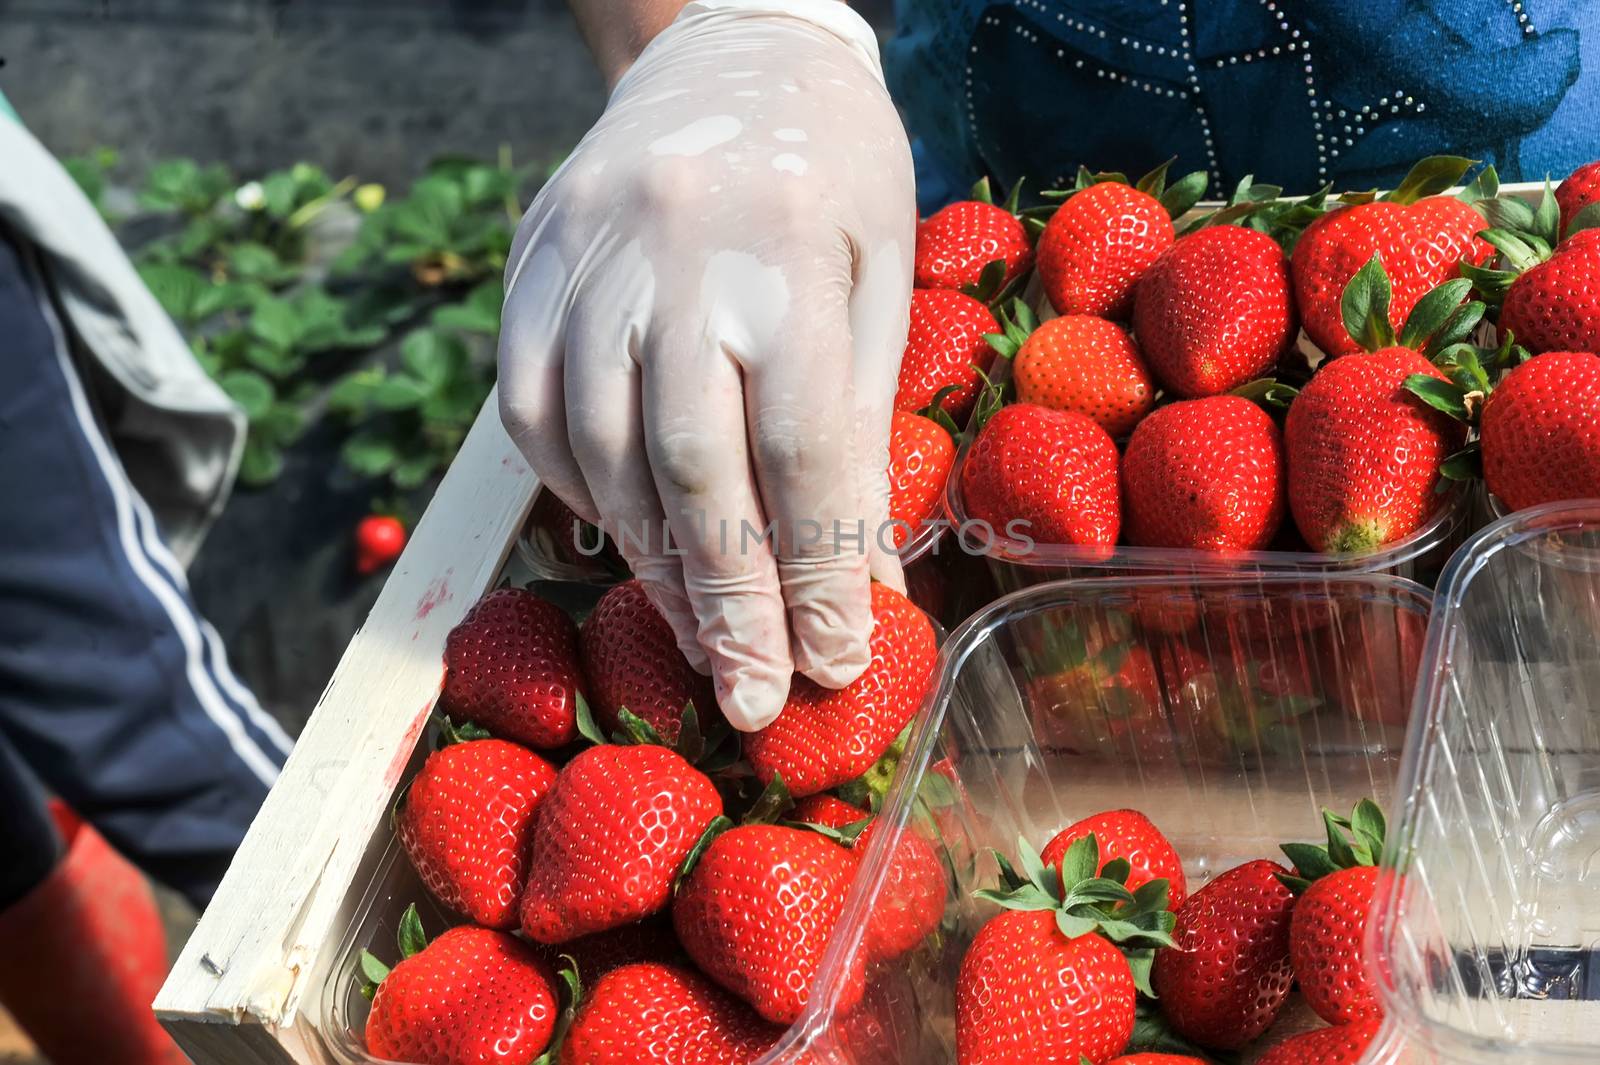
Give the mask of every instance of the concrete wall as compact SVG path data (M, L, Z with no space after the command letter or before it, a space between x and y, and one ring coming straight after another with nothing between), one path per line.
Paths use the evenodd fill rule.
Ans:
M396 181L411 175L430 157L446 151L488 156L507 143L519 160L557 159L578 139L604 104L603 88L562 0L0 0L0 86L39 135L59 153L77 153L101 145L115 146L133 164L176 155L226 161L246 174L304 159L371 180ZM886 24L889 0L859 5L881 25Z

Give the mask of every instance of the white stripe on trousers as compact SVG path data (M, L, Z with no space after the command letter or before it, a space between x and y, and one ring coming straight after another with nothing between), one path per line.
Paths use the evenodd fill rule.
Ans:
M195 618L177 591L161 577L143 550L136 528L135 499L143 506L100 431L68 353L64 332L49 296L41 289L39 279L29 276L41 311L51 333L57 361L68 387L75 416L113 498L120 543L132 571L158 603L172 625L185 652L185 676L204 712L223 734L233 752L269 788L278 776L278 767L249 734L236 712L228 705L206 667L204 639Z

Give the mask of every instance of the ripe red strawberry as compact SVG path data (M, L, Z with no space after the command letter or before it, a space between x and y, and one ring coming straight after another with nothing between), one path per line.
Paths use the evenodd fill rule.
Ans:
M702 728L718 714L709 678L695 671L678 648L671 627L650 602L638 580L630 580L607 591L580 628L579 641L587 689L597 721L608 736L620 728L618 711L625 708L651 726L669 746L677 741L686 707L692 704Z
M1388 320L1397 331L1421 297L1440 284L1459 275L1463 258L1478 266L1492 257L1495 249L1475 235L1488 227L1483 217L1474 208L1452 197L1435 196L1404 204L1388 200L1337 208L1311 224L1299 239L1290 261L1297 306L1305 329L1313 342L1330 357L1358 353L1360 346L1347 332L1340 306L1346 286L1361 267L1377 253L1393 285Z
M1037 251L1038 274L1051 305L1060 314L1085 314L1111 318L1126 318L1132 310L1134 287L1140 276L1174 241L1174 228L1167 210L1157 198L1120 182L1103 182L1074 193L1051 216L1039 240Z
M1118 901L1081 901L1075 890L1102 870L1111 883L1120 883L1115 873L1101 867L1096 840L1092 834L1071 845L1056 876L1047 872L1040 857L1021 841L1018 846L1026 880L1001 858L1002 891L978 891L977 896L1009 907L981 927L961 963L956 986L956 1043L958 1065L1011 1065L1016 1062L1103 1063L1126 1049L1134 1028L1137 992L1150 990L1146 979L1155 947L1171 944L1172 914L1166 910L1166 882L1156 879Z
M1184 738L1185 750L1204 764L1236 764L1241 752L1288 751L1302 741L1296 719L1320 705L1322 694L1306 661L1286 662L1278 651L1254 651L1245 640L1229 641L1223 636L1224 647L1218 650L1218 634L1227 631L1220 625L1210 630L1198 650L1181 641L1165 641L1159 649L1161 671L1172 728ZM1263 610L1258 616L1242 617L1236 612L1228 619L1233 625L1293 625L1294 620ZM1283 627L1269 631L1293 631Z
M1374 1020L1366 1022L1318 1029L1292 1037L1272 1046L1256 1061L1256 1065L1355 1065L1363 1060L1366 1050L1376 1037L1381 1027L1381 1021Z
M1115 1058L1107 1065L1210 1065L1202 1059L1190 1056L1161 1053L1136 1053Z
M1184 397L1217 396L1269 373L1297 336L1298 328L1291 290L1288 261L1276 241L1262 233L1232 224L1201 229L1178 240L1143 275L1135 292L1134 327L1148 366L1168 391Z
M988 201L987 183L979 183L974 199L950 203L917 224L914 260L914 285L922 289L960 289L978 283L987 264L1004 259L1006 269L1002 284L1008 284L1032 265L1034 253L1026 231L1012 204L1003 207Z
M761 1019L750 1008L687 966L646 963L626 966L606 974L591 988L566 1035L559 1058L561 1065L747 1065L759 1058L781 1038L786 1029Z
M551 1040L558 1012L557 979L550 967L526 944L510 934L472 926L454 927L426 945L414 907L401 920L402 959L391 971L365 951L360 963L367 980L377 984L364 1032L368 1054L387 1060L447 1065L475 1065L490 1061L512 1065L532 1065Z
M448 634L445 651L446 676L440 702L441 709L455 718L474 722L499 737L542 749L560 747L576 737L576 699L582 685L575 624L558 607L521 588L503 588L484 596Z
M430 755L409 786L396 819L397 836L427 889L447 907L486 927L510 930L518 927L518 901L526 881L528 851L539 806L556 779L556 769L532 751L499 739L478 739L451 744Z
M1286 507L1281 435L1274 420L1257 405L1241 397L1220 395L1165 405L1141 422L1128 443L1123 463L1125 527L1128 542L1137 546L1220 551L1251 551L1267 549L1277 534Z
M943 916L949 886L943 864L933 845L908 823L895 847L877 904L869 916L864 942L867 964L893 959L915 948L935 930ZM791 821L843 830L873 817L868 811L821 793L800 800L788 816ZM858 856L866 854L879 824L872 818L850 847Z
M666 908L680 866L711 821L722 813L722 801L712 782L678 754L659 745L603 745L584 750L562 769L542 806L530 853L528 882L521 901L522 931L541 943L557 944L642 919Z
M1287 882L1299 894L1290 931L1289 945L1295 978L1306 1003L1330 1024L1346 1024L1382 1015L1365 949L1366 923L1381 876L1375 864L1384 846L1385 824L1381 811L1371 801L1363 801L1348 820L1324 811L1328 837L1327 847L1291 844L1282 847L1297 871Z
M1584 207L1600 201L1600 160L1582 165L1571 173L1554 191L1559 210L1561 232L1564 232Z
M761 1015L774 1023L793 1024L804 1008L858 868L856 856L816 832L786 826L757 824L735 827L714 838L682 882L672 906L673 925L682 944L703 972L750 1004ZM835 1007L847 1012L861 999L864 983L864 962L857 951Z
M1036 742L1043 748L1081 753L1099 751L1110 757L1135 748L1152 761L1165 753L1171 742L1153 658L1146 646L1119 644L1113 647L1092 647L1082 660L1034 678L1028 685L1028 704Z
M935 516L941 507L950 470L955 459L955 445L948 431L930 418L897 410L892 414L889 467L889 517L895 523L893 531L894 547L899 548L912 538L925 521Z
M914 413L929 407L940 390L955 385L957 390L945 396L940 405L958 424L963 424L974 406L982 381L981 371L986 372L996 355L985 335L999 332L999 322L983 303L961 292L942 289L917 289L911 294L909 331L899 373L894 409Z
M767 785L779 774L792 795L799 797L827 790L861 775L883 754L921 705L937 654L934 632L926 616L902 594L875 582L870 590L874 627L869 639L871 661L866 671L844 689L829 690L797 674L792 681L790 693L778 718L766 728L743 736L744 754L758 780Z
M1369 354L1348 355L1322 366L1291 404L1285 428L1289 507L1301 534L1315 550L1338 553L1364 553L1405 538L1417 530L1437 509L1441 463L1463 443L1464 428L1447 415L1432 408L1406 389L1405 380L1415 373L1445 379L1444 375L1418 352L1394 346Z
M1499 318L1500 328L1512 332L1517 342L1535 353L1558 351L1600 351L1600 230L1592 229L1577 232L1557 246L1546 260L1531 266L1521 273L1505 292Z
M1014 356L1013 377L1020 402L1076 413L1092 419L1114 437L1125 437L1155 404L1155 387L1140 353L1124 328L1105 319L1084 315L1066 315L1042 323L1022 341Z
M1286 871L1274 862L1260 860L1235 867L1199 889L1177 913L1176 947L1158 954L1152 976L1162 1013L1174 1031L1197 1044L1219 1050L1239 1049L1257 1038L1271 1026L1288 998L1292 980L1289 956L1289 932L1294 896L1277 878Z
M1489 490L1513 511L1563 499L1600 498L1600 356L1586 352L1550 352L1535 357L1512 370L1490 394L1482 412L1481 435L1484 474Z
M1148 817L1136 810L1122 809L1102 812L1077 821L1058 832L1044 848L1041 858L1048 865L1060 865L1070 846L1092 832L1098 840L1101 870L1108 861L1120 858L1130 862L1131 870L1124 883L1132 891L1155 879L1166 879L1168 883L1168 908L1176 913L1187 897L1186 880L1181 859L1176 850Z
M981 429L963 464L960 489L968 519L985 522L997 534L1054 544L1115 545L1122 522L1117 445L1105 430L1084 416L1028 404L1013 404L1000 409Z
M389 515L369 515L359 522L355 530L356 569L359 574L365 575L373 573L397 559L403 551L407 538L405 527L397 518Z

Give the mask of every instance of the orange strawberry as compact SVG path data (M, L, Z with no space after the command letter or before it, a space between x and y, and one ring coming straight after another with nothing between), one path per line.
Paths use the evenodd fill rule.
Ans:
M1301 534L1315 550L1339 553L1364 553L1405 538L1417 530L1436 511L1442 463L1464 442L1464 427L1408 391L1407 378L1420 374L1446 381L1445 375L1415 350L1394 346L1369 354L1346 355L1321 367L1290 406L1284 434L1289 506Z
M1584 208L1600 201L1600 161L1585 164L1574 171L1557 187L1554 195L1559 207L1560 228L1564 233Z
M652 727L667 745L676 743L686 707L692 705L702 729L717 718L717 706L709 679L695 671L678 648L671 627L650 602L638 580L630 580L608 590L584 622L579 633L580 651L597 722L607 736L621 728L619 710L626 709Z
M1485 480L1490 491L1513 511L1562 499L1600 498L1600 356L1587 352L1550 352L1535 357L1510 371L1490 395L1482 410L1481 439Z
M603 976L589 991L564 1040L558 1061L563 1065L747 1065L759 1058L783 1036L785 1029L759 1018L750 1008L687 966L645 963L622 967Z
M768 785L779 775L792 795L802 797L832 788L858 777L875 763L920 707L937 654L934 632L926 616L902 594L875 582L870 589L874 626L869 641L872 662L858 679L839 691L827 689L797 674L782 712L772 724L743 738L744 754L757 778Z
M373 1002L365 1027L366 1052L377 1058L437 1065L473 1065L489 1061L511 1065L531 1065L544 1051L553 1036L558 1011L556 974L527 944L507 933L470 926L452 928L428 944L414 906L403 915L399 934L402 958L391 970L363 950L360 963Z
M666 908L678 869L708 825L722 813L722 799L709 779L672 750L651 743L636 746L604 745L585 749L562 769L543 804L531 843L528 881L521 900L521 926L528 937L545 944L557 944L639 920Z
M973 187L971 199L947 204L917 225L913 266L915 287L929 289L963 289L981 283L986 267L997 260L1004 263L1004 274L996 280L996 290L1015 280L1033 264L1033 248L1025 227L1015 213L1021 182L1016 183L1005 206L994 205L987 178Z
M498 739L462 737L430 755L407 788L395 819L398 838L427 889L448 908L490 928L513 929L518 925L517 902L526 880L528 851L539 805L556 780L556 769L532 751ZM447 726L447 736L453 740L462 734Z
M678 938L702 972L750 1004L760 1015L777 1024L793 1024L804 1008L858 868L856 856L816 832L779 825L754 824L732 828L714 838L684 876L671 909ZM861 998L864 985L864 962L859 951L854 954L834 1008L849 1012Z
M1462 260L1474 265L1486 263L1495 250L1476 235L1488 226L1476 209L1459 199L1425 194L1443 190L1463 174L1467 162L1431 159L1420 162L1396 190L1383 200L1337 208L1313 222L1300 237L1291 256L1291 271L1297 306L1307 335L1329 357L1359 352L1360 346L1347 332L1341 306L1346 287L1359 270L1376 255L1392 281L1393 292L1388 321L1396 330L1423 296L1447 280L1460 276Z
M1281 435L1274 420L1256 404L1237 396L1212 396L1163 406L1141 422L1128 443L1123 462L1125 529L1128 542L1137 546L1218 551L1251 551L1267 549L1276 535L1286 506Z
M1135 295L1134 329L1147 364L1168 391L1186 397L1220 395L1270 372L1298 334L1287 259L1278 244L1265 234L1239 226L1217 224L1182 237L1156 260L1140 279Z
M1051 305L1060 314L1083 314L1125 319L1132 310L1134 287L1142 273L1174 242L1175 230L1167 209L1158 198L1121 182L1105 181L1074 192L1048 219L1037 246L1037 272Z
M985 336L998 332L999 324L985 304L958 291L939 289L916 290L911 295L909 333L900 366L894 409L917 413L928 407L942 389L954 387L939 403L958 425L970 415L982 382L982 372L986 372L996 354Z
M1055 544L1114 545L1121 525L1119 459L1115 443L1103 428L1083 415L1027 404L1003 406L981 429L963 464L960 489L968 520L985 522L997 534Z
M930 418L898 410L893 412L891 424L889 472L889 516L894 525L894 546L898 549L915 536L925 521L936 516L941 509L947 481L955 456L955 445L948 431Z
M582 684L575 625L561 609L523 588L502 588L481 598L447 636L445 652L446 676L439 707L452 717L476 723L498 736L540 749L560 747L576 737L576 703Z
M1164 879L1168 882L1168 908L1177 912L1187 897L1186 881L1181 859L1172 844L1145 815L1135 810L1123 809L1102 812L1077 821L1058 832L1044 848L1040 858L1048 865L1060 865L1071 845L1092 833L1099 843L1100 869L1107 863L1119 858L1127 861L1131 868L1124 881L1128 889L1134 891L1153 880Z
M1005 337L994 342L998 351L1013 358L1013 374L1019 402L1080 414L1092 419L1114 437L1125 437L1155 404L1155 386L1135 344L1123 327L1101 318L1069 314L1036 325L1025 305L1018 301L1015 319L1007 319Z
M1355 1065L1364 1060L1366 1050L1376 1037L1381 1026L1381 1021L1374 1020L1365 1022L1318 1029L1285 1039L1269 1048L1256 1061L1256 1065Z

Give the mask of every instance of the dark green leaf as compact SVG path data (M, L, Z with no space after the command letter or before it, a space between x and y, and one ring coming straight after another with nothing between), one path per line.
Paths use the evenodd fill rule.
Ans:
M792 797L780 773L775 774L744 818L744 824L765 824L772 823L793 808L794 804Z
M1158 198L1171 218L1175 220L1187 214L1204 196L1209 178L1205 171L1194 171L1184 176L1165 190Z
M397 463L390 473L390 480L396 488L408 491L419 487L425 483L441 465L440 458L431 452L407 457Z
M1349 334L1368 352L1392 345L1394 337L1389 318L1392 286L1377 253L1348 281L1341 300L1342 319Z
M1600 226L1600 202L1587 204L1569 221L1565 235L1569 237L1574 233Z
M1314 880L1336 872L1338 868L1329 857L1325 848L1310 844L1298 843L1286 843L1280 848L1292 864L1293 868L1307 880Z
M354 472L366 476L380 476L388 473L400 459L397 448L392 441L374 433L369 432L355 435L347 441L341 450L341 458Z
M1512 196L1483 200L1477 206L1484 214L1491 227L1508 229L1515 231L1531 231L1534 227L1535 209L1522 200Z
M1061 883L1064 890L1069 890L1081 883L1095 877L1098 869L1098 842L1095 834L1091 832L1075 841L1069 846L1060 864Z
M1148 998L1157 998L1150 979L1155 955L1155 949L1140 949L1126 953L1127 960L1137 991Z
M234 370L225 374L218 382L223 389L240 407L249 418L256 419L264 415L274 402L276 395L273 385L264 376L249 370Z
M1445 490L1450 482L1479 480L1483 477L1481 451L1478 444L1474 443L1450 456L1441 464L1440 473L1442 478L1440 489Z
M1494 198L1499 192L1499 180L1497 171L1493 164L1488 164L1483 168L1472 182L1464 188L1459 197L1462 201L1470 204Z
M1560 211L1550 181L1546 178L1540 202L1535 211L1532 232L1552 248L1560 240Z
M411 409L422 403L431 391L424 382L408 375L400 374L386 377L374 387L371 397L373 403L378 409L392 411Z
M661 746L665 745L658 731L646 721L623 706L618 708L618 717L619 723L629 739L636 744Z
M684 882L691 874L706 850L718 836L734 826L733 820L725 816L719 815L708 824L705 831L688 853L679 869L674 881L674 893L680 890Z
M1454 311L1459 308L1470 292L1472 285L1469 280L1458 278L1446 282L1434 288L1418 300L1406 320L1398 339L1399 345L1417 350L1444 325Z
M1383 198L1392 202L1408 204L1425 197L1439 194L1456 184L1471 166L1478 161L1456 156L1439 155L1429 157L1419 161L1397 187Z
M1100 922L1094 919L1076 916L1064 910L1056 910L1056 924L1061 933L1069 938L1075 938L1096 931L1100 926Z
M293 308L285 300L267 296L256 303L250 321L250 332L268 346L281 350L287 350L293 348L300 335L300 322Z
M427 947L427 939L415 904L409 904L403 914L398 927L398 943L402 959L415 956Z
M1453 345L1463 342L1478 328L1486 312L1486 306L1482 301L1472 300L1453 309L1444 322L1432 335L1421 354L1435 362Z
M1386 820L1381 808L1370 799L1363 799L1357 805L1351 819L1352 830L1376 844L1372 848L1374 854L1381 852L1387 833Z
M1327 852L1329 857L1338 868L1344 869L1368 863L1362 862L1347 838L1335 815L1324 810L1324 819L1328 832Z
M197 311L197 306L210 286L199 273L178 264L150 263L138 267L139 276L169 316L186 324L204 316Z
M576 692L575 697L575 709L576 727L581 735L595 745L604 745L609 741L601 730L594 718L592 708L581 692Z
M1458 420L1467 421L1468 413L1463 393L1460 388L1452 382L1444 381L1430 375L1418 373L1407 377L1404 387L1432 407L1445 413Z
M1119 884L1126 884L1132 870L1131 863L1125 858L1118 857L1107 861L1100 870L1099 876L1104 879Z

